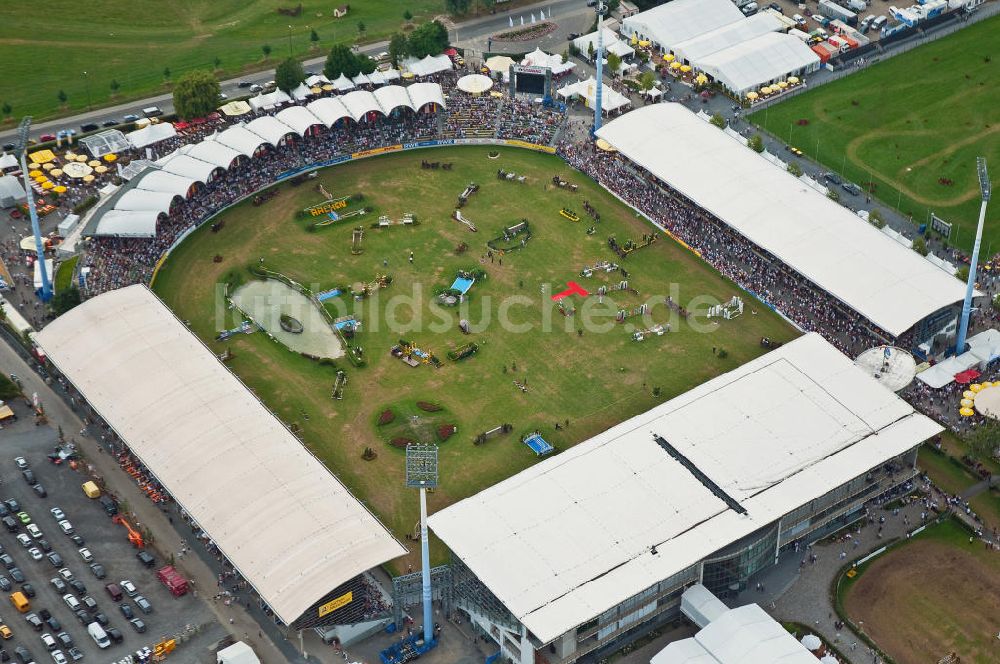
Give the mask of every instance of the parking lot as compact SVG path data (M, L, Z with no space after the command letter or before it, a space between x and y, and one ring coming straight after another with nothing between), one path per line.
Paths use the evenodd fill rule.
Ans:
M170 658L174 661L215 661L201 656L226 633L207 606L190 593L176 599L156 577L156 570L167 564L157 553L153 565L146 567L138 560L125 528L112 522L99 500L88 498L80 487L88 476L65 465L55 465L46 457L56 444L58 433L48 426L35 427L26 408L18 403L14 408L21 420L4 426L0 434L4 449L0 457L0 501L16 500L17 511L11 513L16 533L0 524L0 545L10 561L0 556L0 623L10 627L10 638L0 642L0 661L18 661L17 648L25 648L31 656L25 662L62 662L53 651L61 652L72 662L68 644L71 640L80 660L98 662L115 662L143 647L183 635L182 640L191 639ZM99 618L121 634L121 642L99 649L83 621L91 622ZM135 594L148 600L152 611L144 613L127 593L118 601L114 601L104 587L110 583L119 583L128 579L135 585ZM21 456L47 495L43 497L31 487L14 460ZM62 529L50 509L59 507L81 541L75 542ZM35 596L27 597L30 607L19 613L9 596L18 590ZM89 550L93 562L102 565L107 578L99 579L79 551L81 545ZM63 597L68 594L83 604L87 596L94 600L94 609L82 605L78 616ZM135 626L122 614L121 603L144 624ZM29 533L26 519L41 529L40 538ZM50 649L41 639L47 633L57 642ZM49 561L43 548L48 548L62 560ZM34 629L27 619L32 614L42 623ZM74 589L65 579L80 581L84 586ZM12 580L17 573L10 565L19 570L25 581ZM51 581L63 577L64 590ZM51 615L53 622L46 624L44 611Z
M797 2L793 0L773 0L777 4L781 7L782 13L789 18L797 14L803 17L806 22L806 27L802 29L808 33L821 27L811 16L816 14L825 15L817 0L810 0L806 2ZM864 11L856 12L859 25L867 15L877 16L885 15L890 25L898 22L892 16L889 10L890 5L908 6L906 2L901 5L890 0L868 0L868 8ZM871 29L864 33L867 38L874 42L879 40L880 36L878 30ZM761 10L771 5L771 0L760 0L758 4ZM825 16L830 19L838 17L833 16Z

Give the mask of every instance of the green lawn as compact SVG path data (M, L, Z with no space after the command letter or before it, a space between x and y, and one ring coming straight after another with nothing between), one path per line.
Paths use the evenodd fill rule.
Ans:
M979 209L979 189L975 157L984 155L992 167L992 182L1000 182L1000 37L1000 17L995 17L783 102L749 117L755 122L818 161L856 183L875 182L875 194L887 207L896 207L919 223L927 223L931 211L956 226L952 238L960 246L970 250ZM1000 212L995 204L988 212L983 250L1000 251ZM951 184L942 184L939 179L951 180Z
M73 282L72 280L76 265L79 259L79 255L72 257L65 261L59 264L56 274L54 284L55 291L59 292L72 286Z
M334 20L332 10L342 2L313 0L94 0L83 4L72 0L50 0L41 6L30 3L4 2L0 50L0 104L9 103L16 118L30 114L40 119L82 109L170 91L164 84L164 68L169 68L173 78L190 69L213 69L216 57L221 61L219 78L233 77L244 71L273 66L292 51L296 57L323 56L333 44L382 39L403 27L403 11L410 10L416 22L426 21L444 10L442 0L355 0L347 17ZM302 5L302 13L296 17L279 15L276 8ZM66 91L68 108L60 108L59 89ZM264 62L262 48L266 43L272 47L270 59ZM120 86L117 97L112 99L111 81L116 80ZM313 28L321 39L315 46L309 38ZM359 20L367 29L363 37L358 30Z
M403 488L403 451L389 446L374 426L381 410L425 400L440 404L459 431L441 446L441 486L430 499L435 511L536 463L534 455L518 441L520 434L537 428L558 449L564 449L761 354L760 337L788 341L797 333L773 312L748 297L744 316L698 333L690 321L674 320L674 332L638 344L613 317L616 307L574 297L577 315L564 318L549 297L572 279L591 290L620 281L618 273L579 277L582 267L614 258L605 241L612 232L622 241L651 232L651 227L597 186L552 156L507 147L496 160L487 159L488 148L468 147L383 156L325 170L318 179L335 198L361 192L374 211L364 218L363 255L350 254L353 220L309 233L294 212L322 200L311 181L298 187L282 184L278 195L259 208L245 203L224 214L225 228L214 234L206 225L175 251L156 278L155 289L214 351L233 350L231 366L283 420L301 427L306 444L399 535L411 532L418 515L415 495ZM223 344L213 341L220 328L233 325L218 297L217 284L232 271L262 259L270 267L318 290L369 280L385 269L395 281L376 298L357 303L338 298L328 301L337 314L354 311L364 323L357 341L364 347L369 366L356 370L344 359L336 361L350 376L343 401L330 399L335 370L286 351L260 334L240 335ZM688 251L661 235L656 243L633 254L624 263L638 292L613 299L631 309L650 298L654 322L668 322L671 313L662 300L668 294L685 306L701 295L724 301L741 291ZM473 286L467 313L430 305L432 287L450 285L458 270L481 266L489 276ZM505 255L501 264L482 259L486 242L523 217L529 219L533 235L525 249ZM441 357L445 366L409 368L387 352L402 337ZM455 200L470 180L482 185L462 212L479 227L476 234L450 219ZM558 215L564 204L581 212L588 199L603 217L596 234L587 236L588 217L574 224ZM421 225L377 230L367 227L382 213L398 220L404 212L415 212ZM446 352L472 340L481 345L478 355L457 363L446 360ZM507 422L514 431L476 447L472 441L478 433ZM607 330L578 332L584 312L593 306ZM498 166L530 177L525 185L496 180ZM455 163L452 171L421 171L421 158ZM548 184L556 173L581 186L576 195ZM484 328L468 337L455 328L459 315ZM513 332L497 322L503 316L532 329ZM372 447L380 456L369 463L359 459L364 447ZM713 348L726 349L728 357L713 355ZM456 255L457 245L464 242L470 249ZM512 381L528 382L525 394ZM552 331L541 331L548 319ZM413 296L415 306L401 300Z

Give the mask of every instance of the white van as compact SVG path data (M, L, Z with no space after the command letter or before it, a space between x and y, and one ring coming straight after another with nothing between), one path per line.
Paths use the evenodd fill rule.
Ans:
M92 622L87 626L87 631L99 648L104 649L110 646L111 642L107 634L101 625L96 622Z
M143 115L148 118L156 117L162 115L163 115L163 111L154 105L150 107L144 108L142 110Z
M879 32L886 23L888 19L885 15L880 15L871 23L871 28Z

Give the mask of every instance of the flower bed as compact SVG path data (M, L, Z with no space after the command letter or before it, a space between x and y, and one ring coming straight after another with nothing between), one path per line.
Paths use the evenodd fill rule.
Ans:
M389 424L395 420L395 415L392 410L387 408L379 416L378 422L379 426Z
M550 21L544 21L533 24L522 26L497 33L492 36L492 41L503 41L514 42L535 40L556 31L557 25Z
M419 409L425 412L438 412L442 410L442 408L440 405L429 402L422 401L418 401L416 405Z
M415 443L412 439L404 437L396 437L390 440L390 444L395 447L401 449L405 449L409 445Z
M446 441L449 438L457 431L457 427L452 424L447 424L442 426L438 427L437 431L437 435L438 439L442 442Z

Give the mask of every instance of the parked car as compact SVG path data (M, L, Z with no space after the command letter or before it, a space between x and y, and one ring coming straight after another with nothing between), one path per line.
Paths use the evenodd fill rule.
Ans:
M79 610L81 608L80 601L73 595L68 593L64 594L62 598L64 602L70 610L75 611Z
M64 567L58 570L58 574L64 581L68 582L72 581L75 577L71 570Z
M19 511L16 516L22 524L26 525L32 522L31 516L25 511Z
M96 600L89 595L85 595L80 601L86 609L92 612L96 611L98 606Z
M852 195L857 196L863 194L861 189L858 185L849 182L845 182L840 186L848 193Z
M26 529L29 535L30 534L33 539L39 539L43 537L43 533L36 523L31 523L27 525Z
M71 658L74 662L78 661L83 659L84 657L83 653L76 647L72 647L66 652Z
M842 182L841 178L835 173L831 172L824 173L824 179L828 182L834 185L840 185Z
M80 547L84 546L85 542L83 538L77 534L70 535L70 540L75 546Z
M95 622L99 623L103 627L108 626L109 622L109 618L104 613L97 611L93 617Z
M87 563L91 563L93 560L93 556L89 549L84 547L77 550L82 560Z
M62 511L60 507L57 506L50 508L50 512L54 519L58 522L66 519L66 514Z
M26 597L31 598L35 598L37 593L32 584L30 583L22 583L20 587L22 592Z
M136 557L144 566L148 567L152 567L155 563L155 558L148 552L143 550L136 553Z
M142 620L138 618L133 618L129 622L137 633L144 633L146 630L146 625Z
M125 579L120 582L119 584L121 588L129 597L133 597L138 594L138 590L131 580Z
M237 85L238 88L250 88L252 84L248 81L239 81Z
M59 568L64 564L64 562L60 555L56 552L53 551L46 554L46 557L49 561L54 567Z
M105 579L107 575L106 571L103 565L99 563L91 563L90 568L91 572L100 580Z
M8 578L4 575L0 575L0 590L5 592L9 592L12 588L12 584Z
M32 540L29 535L23 533L19 533L16 537L16 539L21 546L27 548L32 545Z
M53 577L55 578L50 579L50 583L55 589L55 590L61 594L65 594L67 590L67 586L64 580L58 577Z
M250 92L255 93L259 93L263 91L263 87L261 85L257 84L253 84L249 86L249 88Z
M96 131L100 128L98 124L90 122L92 123L85 123L81 125L81 131L84 133Z
M15 566L15 562L11 556L5 553L6 554L0 554L0 564L3 564L8 570Z
M26 469L22 471L22 475L25 480L29 485L33 485L37 483L36 477L31 469Z
M64 631L62 631L55 635L58 640L62 646L68 648L74 646L74 641L71 635Z
M42 538L38 540L35 543L43 552L48 553L52 551L51 545L46 538Z
M87 592L86 586L79 580L74 578L67 583L73 591L79 596L84 596Z
M9 532L17 532L20 527L20 522L12 516L8 515L3 517L0 520Z
M112 118L105 120L101 123L104 128L113 127L119 124L119 120Z
M40 639L47 650L51 651L57 649L57 642L55 638L51 634L46 632L40 635Z
M12 631L6 624L0 623L0 636L3 640L7 640L13 637Z
M130 620L135 617L134 611L131 606L128 602L122 602L119 606L120 611L125 619Z
M55 650L50 653L54 664L68 664L68 660L65 654L60 650Z
M117 628L111 627L106 628L106 632L109 638L115 643L121 643L123 640L123 636L120 630L117 629Z
M29 465L26 459L22 456L17 456L19 457L15 457L14 461L18 469L23 471L29 468Z
M113 601L121 601L123 597L123 593L121 588L119 584L113 583L109 583L105 585L105 589L109 596Z
M44 143L45 142L49 142L57 140L55 134L47 133L39 136L39 140Z
M34 492L40 497L45 498L47 497L47 492L43 485L36 483L31 487Z
M38 613L33 612L25 615L26 622L36 631L40 631L44 628L44 624L37 614Z
M21 568L15 567L10 568L9 573L12 580L17 583L24 583L25 579L24 575L20 569Z
M123 121L127 123L132 123L137 121L140 119L138 115L134 114L127 114L123 116Z
M58 522L60 529L67 535L72 535L75 531L70 521L65 519Z
M54 616L50 616L44 620L46 624L51 630L57 632L62 629L61 622Z
M149 614L153 612L153 608L151 604L144 596L140 595L136 595L133 600L140 610L145 614Z

